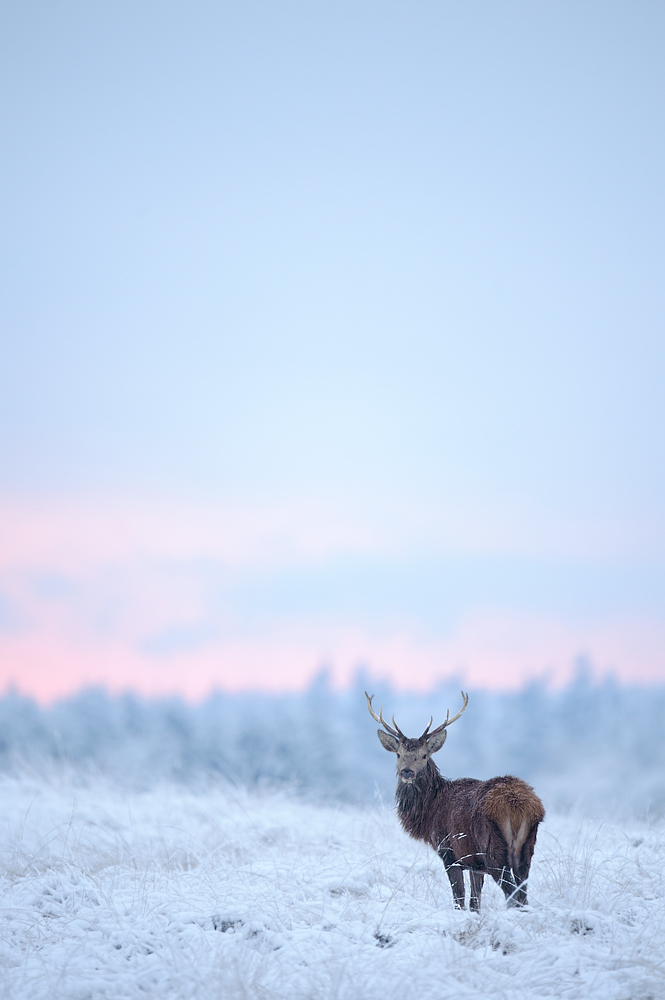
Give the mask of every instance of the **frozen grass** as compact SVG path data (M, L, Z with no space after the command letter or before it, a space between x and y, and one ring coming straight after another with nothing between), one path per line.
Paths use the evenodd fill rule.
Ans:
M3 997L90 1000L97 998L206 998L385 1000L392 998L551 997L644 1000L665 996L664 829L635 821L620 827L552 815L540 829L526 911L507 910L496 886L486 883L481 916L454 911L447 878L436 855L402 835L392 808L324 807L276 793L248 793L220 786L192 795L173 785L134 794L98 783L4 778L0 784L3 806L0 840L3 890L0 961Z

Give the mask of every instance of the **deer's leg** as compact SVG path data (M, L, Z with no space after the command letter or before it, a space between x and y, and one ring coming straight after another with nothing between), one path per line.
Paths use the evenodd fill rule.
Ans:
M516 898L516 893L517 887L510 868L506 865L500 868L493 867L488 870L503 892L509 907L519 905Z
M530 832L521 850L518 864L513 866L513 871L518 888L518 890L515 894L515 900L518 905L527 905L527 896L526 883L528 878L536 840L537 825Z
M450 881L456 909L465 909L465 895L464 876L462 867L456 861L453 851L447 848L440 848L438 852L441 858Z
M511 869L511 860L509 856L508 846L502 834L500 835L497 827L497 833L490 838L486 855L489 863L486 869L502 890L506 899L508 906L518 906L515 895L517 888Z
M531 857L525 856L525 852L522 852L518 864L513 866L513 872L516 884L518 888L513 897L515 905L521 906L527 904L527 895L526 884L529 874Z
M481 894L484 881L484 874L470 869L470 910L479 912L481 904Z
M523 874L520 868L515 868L514 873L515 880L517 887L514 897L514 905L521 906L526 905L528 901L527 898L526 882L528 878L528 870Z

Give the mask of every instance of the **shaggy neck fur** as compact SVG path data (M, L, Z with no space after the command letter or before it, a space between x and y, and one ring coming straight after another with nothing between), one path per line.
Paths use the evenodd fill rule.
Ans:
M431 840L433 819L437 816L438 810L434 803L444 795L449 782L440 773L435 763L430 759L427 765L414 781L408 784L398 781L395 797L399 819L405 832L412 837L429 843Z

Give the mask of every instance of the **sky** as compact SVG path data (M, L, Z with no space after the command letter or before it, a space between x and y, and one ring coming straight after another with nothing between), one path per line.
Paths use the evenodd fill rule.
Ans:
M300 689L324 666L336 685L347 684L359 666L403 688L425 689L452 675L471 685L510 689L536 678L563 684L583 657L599 677L611 671L624 681L665 682L665 10L659 2L261 3L9 1L0 10L0 682L46 701L91 685L200 698L213 689Z

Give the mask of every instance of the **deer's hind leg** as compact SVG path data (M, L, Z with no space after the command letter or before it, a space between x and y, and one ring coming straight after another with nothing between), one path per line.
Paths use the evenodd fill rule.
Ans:
M490 838L487 851L487 870L503 892L509 907L520 905L516 899L517 887L511 868L511 860L509 856L508 846L502 834L498 832Z
M516 883L518 887L515 897L515 901L517 905L528 905L526 883L529 876L530 868L535 846L537 830L537 823L529 833L524 843L520 852L518 863L513 866L513 871Z
M456 860L453 851L448 848L440 848L437 852L441 858L450 881L455 905L456 909L465 909L465 890L463 869Z
M508 906L516 906L520 905L517 899L517 894L518 888L511 871L509 867L506 865L501 867L493 867L489 869L491 875L504 893Z

